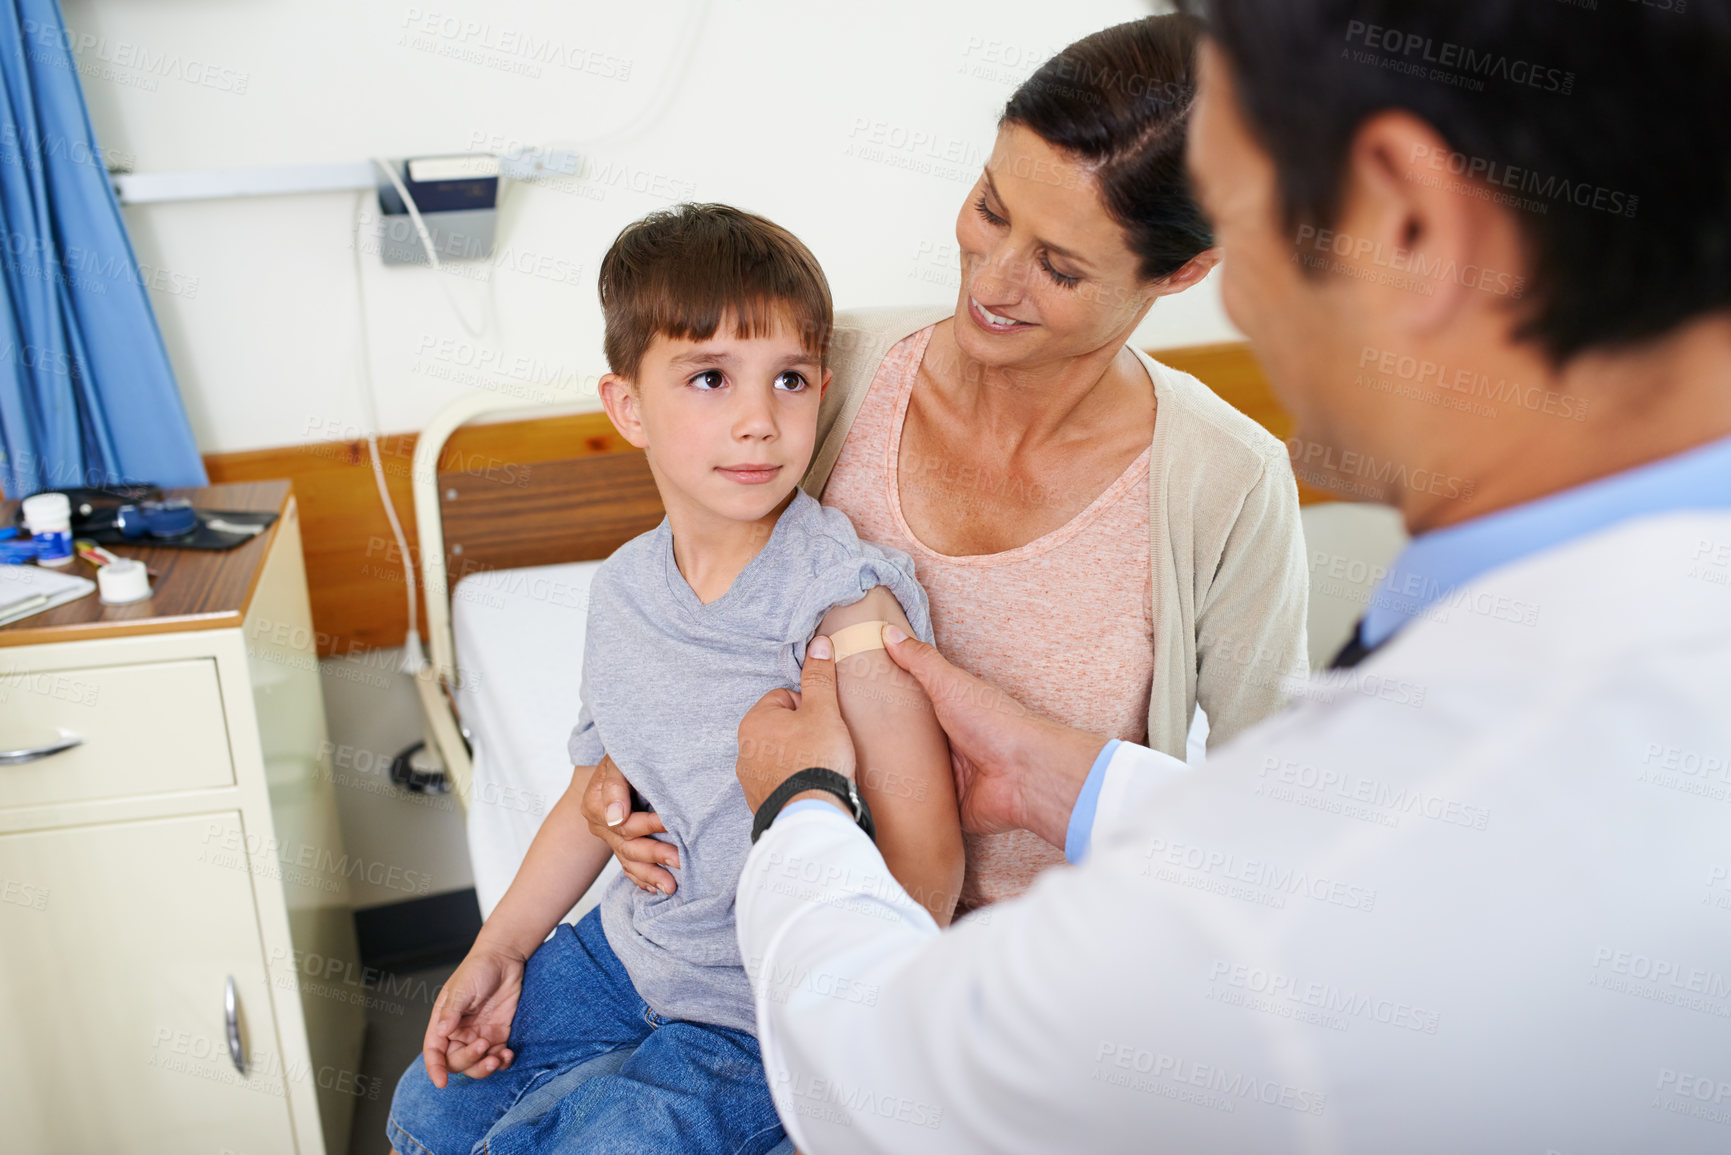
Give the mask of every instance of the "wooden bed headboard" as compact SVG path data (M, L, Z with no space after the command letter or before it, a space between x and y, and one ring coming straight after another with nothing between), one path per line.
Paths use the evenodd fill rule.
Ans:
M466 425L483 416L528 416L534 407L507 396L473 392L448 405L431 420L416 445L410 472L428 658L438 678L450 683L457 675L450 617L454 589L464 577L484 571L603 559L625 542L658 524L665 514L644 454L620 438L603 412L551 416L474 426L519 439L506 444L531 451L497 468L476 469L474 459L450 459L446 447ZM524 440L520 434L531 427L537 431ZM549 428L566 432L549 436Z
M620 451L534 464L532 487L521 487L508 478L468 472L439 473L438 478L447 571L452 589L461 578L475 572L605 558L625 542L658 525L665 512L643 453L628 447Z

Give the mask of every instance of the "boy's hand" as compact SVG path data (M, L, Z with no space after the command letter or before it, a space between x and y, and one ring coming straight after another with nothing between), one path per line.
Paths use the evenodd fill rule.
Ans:
M439 992L424 1039L423 1056L429 1077L436 1087L446 1087L448 1073L461 1073L477 1079L509 1066L515 1055L506 1045L521 989L525 959L514 953L479 941Z
M666 832L661 819L652 811L631 811L631 785L610 758L604 754L591 776L583 798L582 813L591 831L606 844L620 863L625 874L642 889L671 895L678 885L668 868L679 868L678 848L647 835Z
M793 773L808 767L825 767L852 779L855 775L855 747L839 707L832 642L820 634L807 647L799 694L780 687L772 690L747 712L739 727L737 772L748 806L754 813L770 794Z

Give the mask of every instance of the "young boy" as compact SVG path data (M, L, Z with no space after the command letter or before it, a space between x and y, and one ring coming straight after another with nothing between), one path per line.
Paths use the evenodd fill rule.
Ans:
M796 488L813 452L833 312L827 283L813 255L790 233L761 218L723 205L683 205L627 226L604 259L599 280L611 373L601 381L602 402L622 436L645 451L668 516L658 528L623 545L598 571L591 590L572 784L545 820L513 883L436 1002L422 1055L398 1083L387 1134L401 1155L463 1155L485 1136L485 1151L762 1152L783 1139L755 1039L755 1013L733 926L733 902L753 823L734 773L739 719L772 687L797 688L808 639L879 618L930 641L928 606L906 554L860 542L847 518ZM948 922L962 874L962 847L946 742L922 690L877 648L838 662L838 692L858 748L859 783L893 874L941 922ZM664 894L616 877L596 909L573 926L558 923L598 875L609 854L581 817L582 793L605 753L657 812L678 855L679 886Z

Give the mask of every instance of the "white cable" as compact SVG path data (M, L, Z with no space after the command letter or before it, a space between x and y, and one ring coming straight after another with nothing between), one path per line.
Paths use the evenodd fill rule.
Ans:
M371 160L388 178L406 207L434 273L439 274L442 269L428 229L414 199L394 167L382 158L375 157ZM480 339L485 331L486 318L484 314L480 327L471 326L452 294L448 280L441 278L439 283L448 303L465 331L473 338Z
M412 676L420 673L427 663L418 628L418 588L416 571L410 549L388 489L378 444L379 419L371 366L361 239L365 203L372 190L362 190L356 200L353 246L357 298L359 377L367 422L366 436L373 473L385 512L404 564L407 594L408 624L400 670Z
M680 38L670 55L671 62L661 83L654 88L655 97L624 124L598 136L577 140L568 139L557 143L559 150L577 157L582 150L622 138L638 139L663 117L682 89L709 13L709 0L694 0L694 16L682 25ZM509 232L504 209L508 188L515 184L530 183L545 174L524 177L510 175L507 155L502 157L496 206L498 213L496 233L501 238ZM509 346L497 304L498 256L496 249L487 286L486 310L501 349ZM541 145L542 153L550 152L554 145Z
M359 239L361 213L357 205L355 257L356 261L363 391L369 410L368 445L376 481L384 508L404 561L409 618L400 670L413 676L426 667L427 661L418 629L417 579L407 542L386 484L377 443L379 422L371 372ZM430 233L410 192L392 165L382 158L375 157L371 160L388 178L404 203L434 273L439 274L442 270ZM453 313L471 337L480 339L486 330L486 305L480 328L472 326L457 304L447 281L440 279L440 286Z
M673 64L656 89L657 97L642 109L637 116L625 124L598 137L591 138L585 143L592 145L626 137L636 139L663 116L684 86L684 78L689 74L689 66L708 16L709 0L697 0L695 17L687 21L682 30L681 40L672 54Z
M353 243L359 336L360 382L368 422L367 439L370 460L381 501L405 567L408 618L401 671L416 676L428 665L418 628L418 584L413 559L387 485L378 444L379 419L371 365L361 241L365 202L371 190L364 190L357 197ZM376 156L371 161L388 178L404 204L434 273L442 270L432 238L413 197L392 164ZM593 144L627 135L635 136L661 118L682 84L676 83L659 87L658 98L623 126L588 142ZM486 331L489 313L497 325L497 302L493 291L497 274L497 256L495 252L488 280L488 292L480 328L471 325L457 303L447 280L441 278L439 284L455 317L470 336L479 340ZM672 55L680 62L672 68L672 76L682 78L708 16L708 0L698 0L696 18L686 23L681 43ZM503 187L496 202L502 209Z
M556 146L562 151L575 154L598 145L622 139L638 140L665 115L682 90L709 14L709 0L694 0L695 15L682 26L680 39L670 54L671 64L654 90L656 96L627 122L600 135L581 139L566 139L542 145L543 151L549 151Z

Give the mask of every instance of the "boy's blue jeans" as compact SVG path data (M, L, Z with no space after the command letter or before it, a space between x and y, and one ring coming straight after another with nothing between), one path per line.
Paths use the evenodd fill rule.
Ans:
M764 1155L785 1138L769 1092L756 1040L749 1034L721 1026L661 1019L642 1001L606 939L595 909L574 926L564 924L528 959L509 1043L516 1056L511 1067L478 1080L452 1074L443 1090L433 1086L418 1056L396 1087L386 1132L400 1155L511 1155L516 1152L581 1151L589 1155L684 1152L700 1155Z

